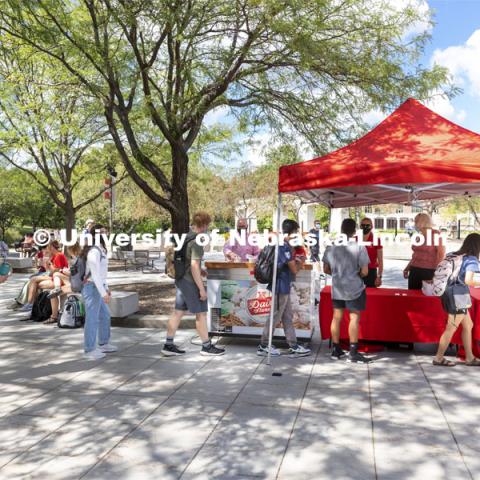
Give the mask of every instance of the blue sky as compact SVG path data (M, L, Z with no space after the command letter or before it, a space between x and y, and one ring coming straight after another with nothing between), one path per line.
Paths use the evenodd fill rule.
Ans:
M464 91L450 102L455 112L447 116L454 121L465 127L480 133L480 0L428 0L428 4L435 12L434 20L436 24L431 33L432 38L425 51L423 59L424 64L429 65L433 58L441 64L449 68L455 76L455 81Z
M413 4L421 11L433 10L435 26L430 30L431 38L426 47L421 62L425 66L431 66L434 62L447 67L453 76L455 84L464 91L451 100L437 97L426 105L433 110L460 125L480 134L480 0L388 0L397 5ZM254 145L244 145L241 155L232 162L236 166L242 161L247 161L257 165L263 162L263 152L271 136L268 131L262 130L254 136ZM227 109L220 110L208 114L207 123L222 122L229 122ZM373 126L383 119L386 115L378 111L374 111L364 118ZM309 153L305 152L306 160L309 159Z

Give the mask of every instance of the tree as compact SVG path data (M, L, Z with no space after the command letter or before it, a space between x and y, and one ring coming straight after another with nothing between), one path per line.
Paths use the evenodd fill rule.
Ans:
M43 55L32 55L31 48L18 46L12 42L10 51L3 51L0 60L0 157L30 176L28 183L33 179L64 213L65 225L68 233L75 227L75 218L76 212L100 196L104 190L104 186L89 191L80 199L74 201L74 191L87 177L100 174L106 167L101 156L88 158L89 151L108 134L101 114L93 101L86 97L75 80L58 74L50 58Z
M80 81L86 90L102 102L110 133L128 174L153 202L170 212L174 231L185 232L189 225L188 181L189 153L204 125L205 114L218 108L231 108L242 124L250 126L267 125L284 135L294 132L305 137L318 154L352 138L362 125L361 114L374 108L390 109L409 96L425 99L444 85L447 79L446 71L437 66L429 70L416 65L428 35L408 32L414 22L425 21L425 13L408 6L402 9L387 3L368 0L201 0L3 0L0 19L1 44L7 49L11 38L49 56ZM171 154L168 164L160 163L144 144L145 124Z
M55 205L51 199L37 183L32 183L28 174L18 169L7 169L0 167L0 229L1 237L4 238L6 229L15 225L22 226L28 226L34 231L37 227L50 228L57 228L62 223L62 211Z
M10 176L3 168L0 175L0 227L1 239L4 241L6 229L12 226L14 222L19 215L18 201L10 184Z

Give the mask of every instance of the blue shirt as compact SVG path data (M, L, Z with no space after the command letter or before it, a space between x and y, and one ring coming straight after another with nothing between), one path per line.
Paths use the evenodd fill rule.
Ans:
M463 283L465 280L466 272L470 271L473 272L480 272L480 266L479 259L474 256L464 256L458 279L459 278Z
M293 256L292 251L290 246L286 244L279 246L278 255L277 270L277 274L276 293L283 294L289 294L290 292L291 284L293 280L293 276L288 266L288 262L292 261ZM267 287L271 292L272 286L270 283Z

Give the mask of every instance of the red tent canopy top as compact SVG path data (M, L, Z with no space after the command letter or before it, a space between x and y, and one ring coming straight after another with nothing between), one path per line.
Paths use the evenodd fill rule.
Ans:
M340 207L394 203L408 203L420 200L439 199L455 195L472 195L480 193L480 135L459 126L435 113L414 99L409 99L367 134L349 145L324 156L308 161L281 167L279 175L279 192L294 192L308 202L318 202L333 207Z

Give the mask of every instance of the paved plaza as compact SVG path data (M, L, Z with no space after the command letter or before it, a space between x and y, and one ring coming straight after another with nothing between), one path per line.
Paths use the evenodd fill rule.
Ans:
M189 350L185 358L167 359L160 356L164 330L113 328L113 340L120 352L96 363L82 360L82 330L71 331L19 321L24 315L7 308L25 277L16 275L0 288L0 478L77 479L293 479L480 479L479 413L480 405L479 370L459 365L450 370L431 366L432 345L414 351L384 351L369 366L330 361L326 342L315 341L311 358L274 358L272 367L255 354L255 342L224 339L228 353L222 358L201 357L197 346L190 344L195 332L182 329L177 339Z

